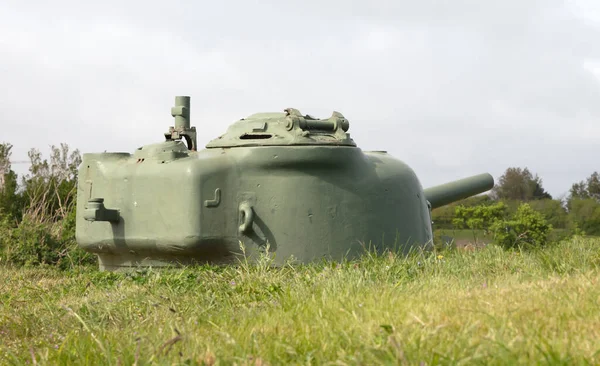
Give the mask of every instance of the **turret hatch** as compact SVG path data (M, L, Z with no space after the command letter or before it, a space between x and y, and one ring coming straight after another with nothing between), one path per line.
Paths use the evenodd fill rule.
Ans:
M263 146L310 145L357 146L347 132L349 128L349 122L340 112L334 112L328 119L319 119L306 115L302 115L297 109L289 108L282 113L258 113L242 119L236 122L229 127L225 134L209 142L205 147L210 148L219 148Z

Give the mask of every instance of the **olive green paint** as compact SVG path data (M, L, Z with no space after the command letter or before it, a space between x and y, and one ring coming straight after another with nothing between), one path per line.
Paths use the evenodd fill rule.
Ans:
M494 181L492 176L487 173L482 174L462 179L437 186L425 189L424 193L432 208L433 209L467 198L481 192L489 189L494 186Z
M413 246L430 246L432 240L431 209L493 188L493 177L485 174L424 190L417 176L409 166L385 152L364 152L348 135L349 123L338 111L326 120L303 116L296 109L288 109L283 113L260 113L236 122L221 136L213 140L201 151L195 150L195 128L190 127L190 97L176 97L176 104L171 113L176 122L165 135L165 141L140 147L132 153L85 153L79 171L76 236L79 247L99 255L101 269L111 270L123 267L211 262L221 264L236 262L243 241L248 256L253 257L267 246L276 254L275 262L280 264L292 257L304 263L323 258L337 260L357 257L367 248L382 250L386 248L406 251Z

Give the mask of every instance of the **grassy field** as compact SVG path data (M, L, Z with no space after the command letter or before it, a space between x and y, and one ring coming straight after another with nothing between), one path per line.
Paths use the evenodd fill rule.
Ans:
M475 245L485 244L493 242L493 234L489 232L487 233L483 230L455 229L437 229L434 234L438 238L445 236L453 239L454 243L458 246ZM549 240L554 241L560 240L570 234L564 229L553 229L548 236Z
M529 252L506 252L494 246L472 251L456 250L427 254L416 254L407 259L388 255L335 265L331 263L270 269L267 261L251 266L241 263L239 267L217 268L208 267L170 271L137 271L129 274L100 273L94 267L66 272L50 269L18 269L0 268L0 364L92 364L128 365L159 364L241 364L253 365L276 364L524 364L600 364L600 240L578 238L551 248Z

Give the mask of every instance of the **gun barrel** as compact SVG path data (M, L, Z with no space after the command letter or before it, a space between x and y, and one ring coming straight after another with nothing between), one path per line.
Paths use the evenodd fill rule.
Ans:
M465 178L444 184L428 188L424 190L425 197L430 203L432 209L440 207L487 191L493 188L494 184L494 179L490 174L486 173Z

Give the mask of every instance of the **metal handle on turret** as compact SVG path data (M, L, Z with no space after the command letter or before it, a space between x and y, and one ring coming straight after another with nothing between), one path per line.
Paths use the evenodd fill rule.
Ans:
M335 120L334 121L330 120L313 120L301 118L299 121L299 127L303 130L315 130L330 131L334 131L340 127L343 131L347 131L349 127L348 121L344 119L340 119L339 121Z
M251 227L254 217L254 213L251 205L247 201L240 204L239 210L240 218L241 223L238 229L239 234L243 234L247 232Z
M494 179L490 174L484 173L444 184L428 188L424 190L425 197L433 209L485 192L493 188L494 186Z
M336 125L334 122L328 121L316 120L312 120L300 119L299 122L299 127L303 130L311 130L311 129L327 131L333 131L336 129Z
M349 128L349 121L340 113L336 111L333 112L331 117L327 119L316 119L309 116L303 116L298 109L288 108L284 110L288 116L292 116L287 125L288 130L292 129L294 125L295 120L299 128L305 131L310 130L330 131L334 132L340 129L345 132L347 132Z
M115 209L107 209L104 205L104 198L93 198L89 199L84 211L83 216L86 221L95 222L95 221L108 222L118 223L120 220L120 215L119 210Z

